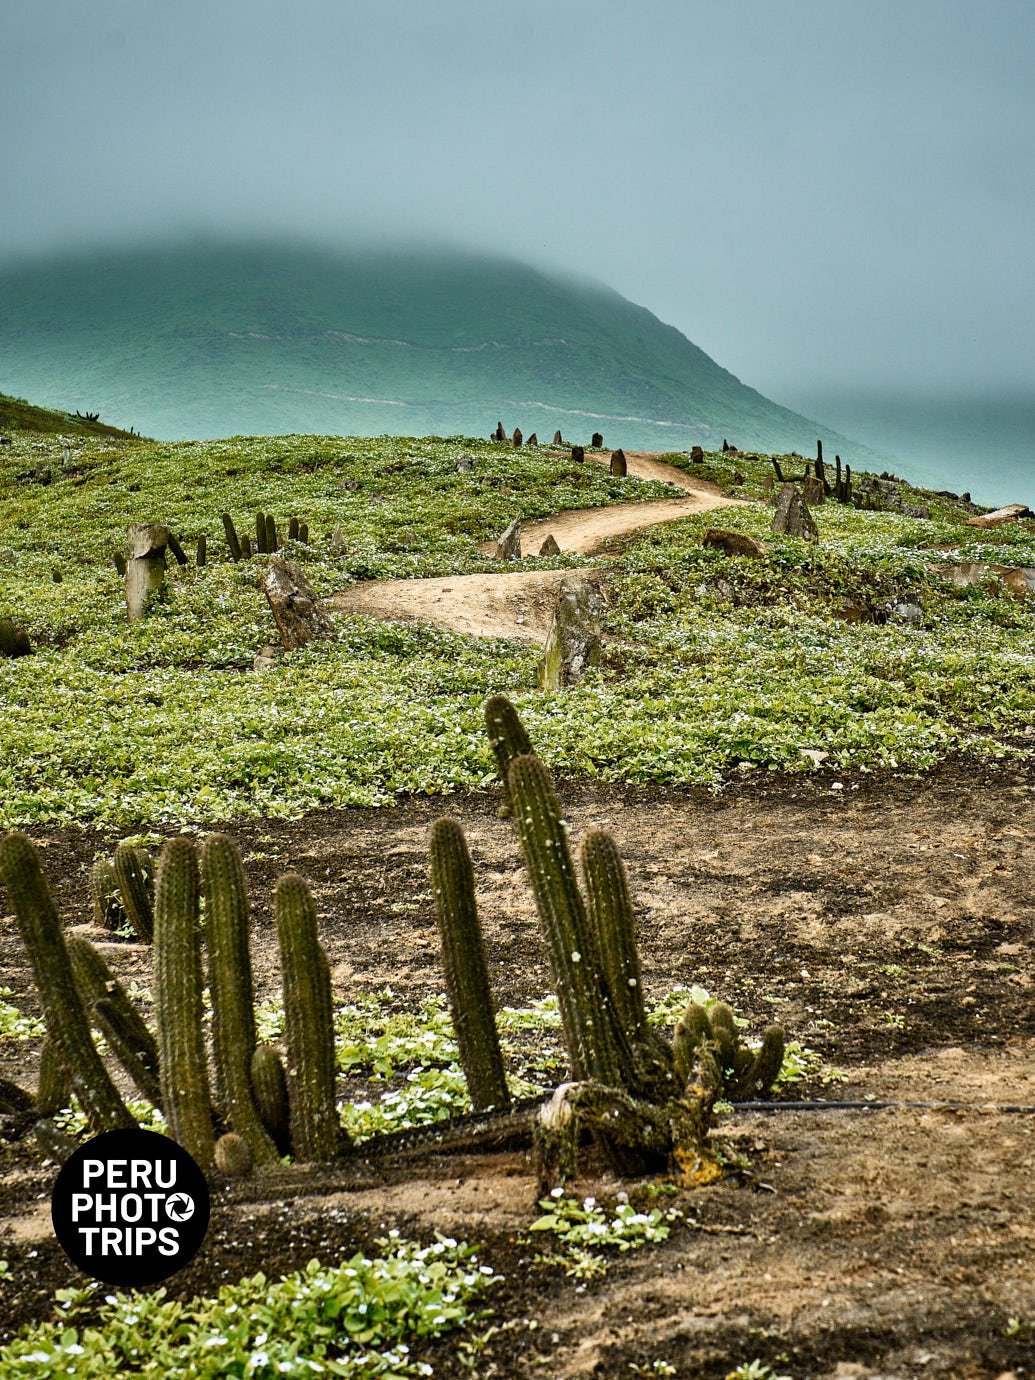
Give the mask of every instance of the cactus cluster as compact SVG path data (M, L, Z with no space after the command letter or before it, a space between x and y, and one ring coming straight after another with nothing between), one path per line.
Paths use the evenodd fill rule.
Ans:
M576 1106L584 1117L596 1118L596 1136L621 1172L627 1172L666 1146L679 1164L699 1164L702 1139L717 1095L744 1098L768 1091L781 1068L785 1036L776 1026L768 1030L757 1053L741 1042L732 1010L720 1002L709 1010L691 1005L679 1023L671 1045L647 1023L634 915L626 871L614 840L603 830L590 830L580 851L581 878L568 842L568 827L549 773L534 753L514 706L498 695L486 702L486 724L549 948L574 1088L560 1108L544 1109L543 1124L571 1124ZM441 933L446 982L464 1071L475 1108L505 1104L507 1097L481 931L477 916L473 872L462 830L456 820L442 819L431 830L431 877Z
M275 554L280 548L275 518L271 515L260 512L255 516L254 539L246 534L239 536L231 515L224 512L221 517L231 558L235 563L245 559L250 559L253 554ZM308 524L293 515L288 522L288 540L308 546L310 535ZM199 565L204 564L204 558L199 547Z
M0 657L14 658L29 655L32 650L31 643L25 630L13 622L9 617L0 618Z
M171 1133L204 1168L239 1174L291 1154L300 1161L326 1162L349 1146L338 1124L334 1092L335 1067L331 989L327 959L318 941L316 912L306 884L294 874L281 879L276 893L276 919L284 977L286 1070L275 1048L257 1045L250 954L250 911L241 856L230 838L213 834L199 848L188 839L172 839L163 846L153 887L146 859L129 844L119 845L114 863L93 869L95 909L108 921L114 878L135 927L147 926L153 941L157 1040L98 950L81 936L65 936L32 843L20 833L0 840L0 871L32 966L46 1025L36 1109L39 1141L53 1158L67 1149L48 1119L75 1093L94 1133L134 1124L94 1040L98 1031L142 1096L163 1110ZM212 1006L211 1050L206 1037L204 993L207 986Z

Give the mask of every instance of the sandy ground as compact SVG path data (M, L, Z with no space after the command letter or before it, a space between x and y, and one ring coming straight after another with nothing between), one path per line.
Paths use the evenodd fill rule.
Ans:
M382 619L425 622L475 637L516 637L542 643L546 637L558 585L572 571L517 571L441 578L363 582L325 601L332 611L364 614ZM536 554L546 537L552 533L562 551L590 555L616 536L737 503L718 487L654 459L649 453L628 452L628 471L638 477L671 483L686 493L686 498L624 504L604 508L565 511L546 521L528 524L521 535L524 553ZM586 459L607 466L610 454L589 453ZM487 555L494 551L494 542L482 548Z

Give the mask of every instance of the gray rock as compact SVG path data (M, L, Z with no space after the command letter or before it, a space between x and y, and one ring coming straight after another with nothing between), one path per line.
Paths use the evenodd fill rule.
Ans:
M778 492L775 511L771 529L774 533L792 536L811 541L818 541L818 530L809 510L796 486L792 484L782 484Z
M692 463L702 463L704 459L704 453L703 448L699 445L693 445L690 458Z
M887 612L888 622L902 624L910 627L919 628L924 626L924 617L922 608L916 602L895 602L889 606Z
M552 532L544 540L539 551L539 556L552 556L560 554L560 548Z
M126 564L124 579L128 621L139 621L145 617L153 600L159 597L164 586L166 571L166 553L169 540L169 528L163 524L131 524L128 529L129 558Z
M470 472L473 468L473 457L466 455L462 455L456 460L455 468L457 472Z
M612 453L610 460L610 472L613 477L625 477L627 474L627 462L624 450L618 449Z
M569 575L562 581L538 674L539 688L546 690L558 690L578 682L590 668L599 664L602 649L601 622L603 599L597 584L583 576Z
M298 564L273 554L260 582L270 606L283 646L286 650L293 650L313 640L330 640L336 637L335 628L321 600L309 583L302 568Z
M253 670L258 672L270 669L276 665L283 652L283 648L269 644L260 648L253 661Z
M515 518L508 526L498 539L495 553L498 560L520 560L522 556L521 545L521 518Z
M768 553L769 548L763 543L744 533L722 529L707 528L702 537L702 545L718 548L728 555L745 556L756 559L764 558Z

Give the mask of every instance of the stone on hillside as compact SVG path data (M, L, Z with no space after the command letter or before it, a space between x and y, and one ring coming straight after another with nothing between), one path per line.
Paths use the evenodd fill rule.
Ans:
M1019 503L1015 503L982 515L972 517L968 519L968 524L980 528L993 528L1023 518L1035 516L1027 505Z
M573 462L584 462L585 458L584 446L576 445L571 446L571 458Z
M803 500L809 508L825 503L825 487L822 479L807 475L803 481Z
M346 546L346 540L342 527L336 524L331 535L329 545L329 551L332 556L339 556L344 553Z
M704 453L703 448L699 445L693 445L691 452L691 463L702 463L704 459Z
M528 438L527 442L525 444L528 446L538 446L538 440L537 433L533 432Z
M612 453L610 461L610 472L613 477L625 477L627 474L627 463L625 454L623 450L619 448Z
M128 621L138 621L144 618L152 601L161 591L164 585L166 572L166 554L169 538L169 528L163 524L131 524L128 529L129 556L125 570L125 592Z
M818 530L809 510L802 498L801 493L795 485L786 483L779 488L772 525L773 533L797 537L812 541L818 540Z
M285 650L293 650L315 640L326 640L335 638L335 628L320 599L308 581L302 568L296 563L274 554L260 580Z
M556 446L564 445L561 431L558 430L554 433L552 445Z
M523 437L520 428L515 428L512 437L512 443L515 448L520 447L522 444Z
M762 483L762 492L767 501L773 501L775 482L773 475L766 474L763 478Z
M603 448L603 437L601 433L595 431L591 438L591 448L595 449L599 449Z
M539 556L552 556L560 554L560 548L552 532L544 540L539 551Z
M916 628L923 627L924 617L922 608L917 603L901 601L891 604L887 610L887 622L897 623Z
M744 533L722 529L707 528L702 537L702 545L716 548L728 555L744 556L757 559L767 556L769 549L767 545Z
M508 526L497 541L496 550L496 558L502 560L520 560L522 555L521 546L521 518L515 518Z
M270 669L276 665L283 653L283 648L272 644L267 644L260 648L253 660L253 670L262 671Z
M581 575L569 575L562 580L538 675L539 688L546 690L557 690L573 684L580 680L588 669L599 664L602 646L600 621L603 601L597 584Z
M473 467L473 460L471 456L463 455L456 460L455 468L457 472L471 472Z
M499 421L496 429L493 435L492 439L498 442L504 442L507 438L501 421Z

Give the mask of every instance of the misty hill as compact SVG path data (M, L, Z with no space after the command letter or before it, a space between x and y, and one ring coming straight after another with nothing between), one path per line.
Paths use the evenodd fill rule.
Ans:
M0 385L48 404L95 412L119 425L166 438L285 433L486 435L499 420L549 440L556 429L578 440L599 429L610 443L664 449L719 445L724 435L740 447L811 453L818 434L835 446L841 439L744 385L671 326L600 284L562 279L513 261L445 251L334 251L288 244L203 241L147 248L97 251L25 261L0 270Z

